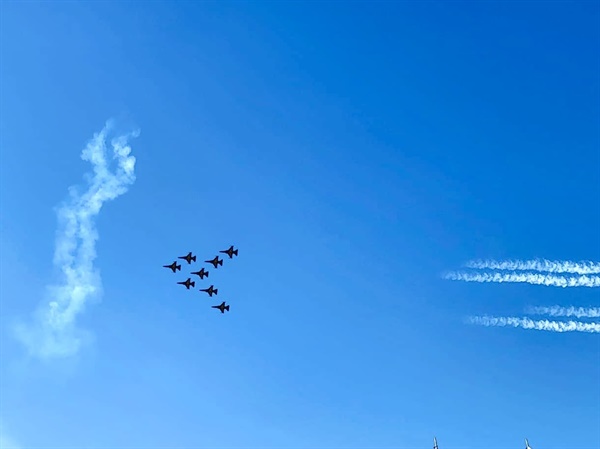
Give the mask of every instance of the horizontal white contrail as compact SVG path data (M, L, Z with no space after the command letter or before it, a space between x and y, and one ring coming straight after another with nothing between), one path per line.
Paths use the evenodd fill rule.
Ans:
M541 320L535 321L528 318L506 317L495 317L486 315L484 316L472 316L467 318L468 323L489 327L494 326L498 326L502 327L506 326L519 327L526 329L530 329L553 332L577 332L600 333L600 323L586 323L574 321L563 322L557 321Z
M525 313L533 315L544 315L556 317L569 317L573 316L579 318L596 318L600 317L600 307L563 307L555 305L550 307L527 307Z
M472 282L488 283L490 282L499 283L526 283L540 285L560 287L600 287L600 276L589 276L585 275L573 277L560 276L556 275L533 273L470 273L453 271L443 274L444 279Z
M553 261L544 259L526 260L507 260L503 261L478 259L467 262L465 266L469 268L479 269L532 271L555 273L570 273L582 275L591 274L600 274L600 262L586 261L575 262L573 261Z
M90 162L94 172L86 175L88 190L82 193L72 186L69 190L69 199L58 209L59 227L55 244L54 265L61 271L63 279L60 285L48 287L49 299L36 312L36 320L31 326L17 325L15 334L29 349L31 353L42 357L67 356L76 353L84 338L88 338L89 334L75 328L75 320L89 300L100 297L102 289L100 274L94 265L96 254L95 244L98 238L95 220L105 202L112 200L125 193L135 180L135 157L130 155L131 149L127 142L128 138L137 136L138 132L117 137L111 140L112 152L112 160L116 161L116 167L112 170L111 163L106 154L106 141L111 125L110 120L103 129L93 137L81 154L82 159Z

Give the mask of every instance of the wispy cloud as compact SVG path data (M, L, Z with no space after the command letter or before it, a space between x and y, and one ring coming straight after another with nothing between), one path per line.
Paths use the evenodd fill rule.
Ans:
M590 276L584 275L571 277L547 274L531 273L470 273L458 271L451 271L443 275L444 279L469 282L490 283L525 283L566 288L567 287L600 287L600 276Z
M589 318L596 318L600 317L600 307L564 307L556 305L549 307L535 307L531 306L526 308L525 313L532 315L543 315L555 317L566 317Z
M507 326L544 331L564 333L562 332L577 332L600 333L600 323L587 323L575 321L562 322L560 321L538 320L532 320L528 318L506 317L496 317L484 315L485 316L472 316L467 318L467 322L471 324L479 325L488 327L495 326L503 327Z
M0 422L0 449L20 449L20 447L6 432L6 430L3 422L1 420Z
M570 273L582 275L593 274L600 274L600 263L591 261L581 261L577 262L571 261L554 261L545 259L525 260L510 260L500 261L488 259L487 260L478 259L466 262L465 267L476 269L507 270L512 271L531 271L555 273Z
M35 314L33 323L29 325L20 324L15 327L16 336L26 345L31 354L44 358L71 355L77 352L84 340L90 338L90 334L76 328L76 318L83 310L87 302L93 299L99 300L102 292L102 284L99 271L93 266L96 255L95 245L98 238L95 220L105 202L112 200L125 193L135 180L135 157L130 155L131 149L128 143L129 137L138 137L139 131L116 137L111 140L113 166L107 158L107 135L113 126L110 120L103 129L93 137L81 154L82 159L91 163L93 171L85 175L87 190L82 193L75 187L69 188L69 197L58 209L59 227L57 233L53 264L61 271L62 279L61 284L48 287L48 299L41 304Z
M20 449L19 445L10 438L3 434L0 434L0 449Z

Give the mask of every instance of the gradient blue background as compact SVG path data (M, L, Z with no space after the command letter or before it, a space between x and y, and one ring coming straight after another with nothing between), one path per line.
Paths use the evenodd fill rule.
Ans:
M515 285L451 283L439 275L474 257L600 260L600 5L596 2L251 3L233 2L1 2L1 300L2 311L1 418L6 431L23 447L52 448L350 448L367 447L430 448L435 434L442 449L522 448L526 436L534 449L588 449L600 447L600 338L591 334L563 334L464 325L462 318L468 314L521 315L525 305L600 305L597 290ZM55 280L52 265L57 206L90 168L79 156L84 145L112 116L124 132L139 126L142 135L132 141L138 179L128 193L103 207L98 220L98 260L105 288L103 302L89 306L79 323L96 334L96 343L72 359L45 363L23 360L23 350L7 329L14 317L27 317L43 297L44 287ZM174 275L160 266L189 251L208 258L233 243L240 248L240 255L210 276L232 308L227 316L208 308L214 301L173 284L185 274Z

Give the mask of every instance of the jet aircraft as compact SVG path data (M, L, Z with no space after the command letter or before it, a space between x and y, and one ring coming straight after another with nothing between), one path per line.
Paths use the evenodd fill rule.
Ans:
M189 278L184 282L177 282L177 284L184 285L189 291L190 286L193 287L195 287L195 282Z
M227 250L219 251L221 253L227 254L231 260L234 254L235 255L237 256L238 255L238 251L236 248L234 251L234 247L232 244Z
M226 309L228 312L230 308L230 306L229 305L225 305L225 301L223 301L220 305L216 306L212 306L210 307L218 309L222 312L220 313L224 313Z
M438 445L436 437L434 437L434 444L433 449L438 449Z
M200 291L203 291L208 293L211 298L213 294L213 292L216 296L218 293L218 289L214 289L213 287L215 286L211 285L210 286L210 287L206 289L200 289Z
M524 449L532 449L529 445L528 440L529 439L525 438L526 448Z
M175 274L176 270L181 270L181 265L177 265L176 261L175 261L170 265L165 265L162 267L169 268L170 268Z
M193 256L191 251L185 256L180 256L177 258L185 260L189 263L190 265L193 260L195 263L196 259L196 256Z
M193 274L197 275L202 279L209 276L209 272L202 268L202 269L196 272L191 272L191 274Z
M218 258L220 257L219 256L215 256L215 258L211 260L207 260L204 262L209 263L211 263L215 268L216 270L218 267L218 265L223 265L223 260Z

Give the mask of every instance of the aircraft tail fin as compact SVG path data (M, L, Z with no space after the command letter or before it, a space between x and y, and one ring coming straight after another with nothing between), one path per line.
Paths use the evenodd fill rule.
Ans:
M213 292L216 296L218 293L218 289L214 289Z
M207 270L205 273L206 278L207 277L209 276L209 272Z
M233 254L237 256L238 254L238 250L237 249L233 251Z
M176 271L177 270L181 271L181 265L176 265L175 269L176 267Z
M225 310L229 311L230 310L230 306L228 305L226 305L225 308Z
M192 281L191 284L192 287L195 287L195 281Z
M191 259L192 261L196 262L196 256L192 256Z
M217 263L222 266L223 264L223 260L221 259L222 260L218 260Z

